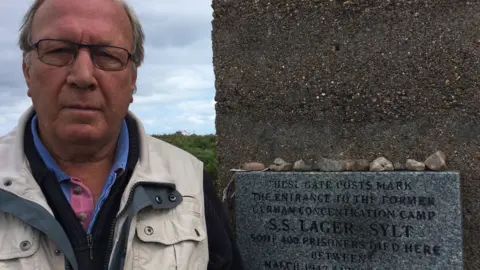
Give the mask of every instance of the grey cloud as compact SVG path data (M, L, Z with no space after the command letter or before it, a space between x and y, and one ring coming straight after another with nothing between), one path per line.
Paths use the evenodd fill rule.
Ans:
M0 45L7 45L12 49L18 48L16 52L20 53L20 50L17 45L19 33L17 30L11 27L7 28L0 27ZM3 50L1 54L4 54Z
M14 124L15 117L20 113L28 99L26 94L27 90L22 71L22 61L21 52L17 45L19 30L22 18L30 3L27 1L5 1L1 3L0 11L0 64L0 116L4 121L8 121L10 125Z
M169 1L147 0L129 0L128 2L130 3L139 15L148 14L163 15L174 16L183 15L187 15L190 17L206 17L211 16L212 12L211 6L212 2L211 0L181 0Z
M17 91L8 91L10 89L25 89L21 94L22 96L26 92L26 86L23 75L22 70L21 63L21 59L18 59L17 62L4 61L4 60L0 58L0 62L3 64L0 67L0 93L4 93L7 91L10 95L16 96L20 95Z
M212 59L211 40L208 38L204 38L196 41L188 46L182 47L165 47L163 48L150 46L150 44L146 42L146 60L145 58L146 63L149 61L153 61L158 64L159 62L163 65L184 65L207 64L211 65Z
M23 16L27 10L29 6L31 1L2 1L1 5L1 9L9 12L1 12L0 21L0 26L18 31L20 27Z
M0 69L0 86L1 84L0 90L1 88L0 93L4 93L7 92L12 95L14 96L25 95L26 90L26 86L23 80L23 77L17 76L16 75L18 74L14 73L15 76L9 76L8 72L4 72L6 71ZM22 91L17 91L20 89L25 89ZM3 74L6 73L5 75Z
M137 85L138 89L137 96L149 96L159 94L165 94L183 99L186 98L194 98L197 93L201 95L208 89L213 89L213 80L214 82L213 68L207 64L200 65L188 64L179 65L157 64L151 64L140 68L139 72Z
M210 38L212 15L211 0L187 0L165 1L159 2L156 0L132 0L131 4L138 14L146 33L146 41L149 46L162 48L171 47L185 47L205 38Z
M16 48L11 45L0 45L0 97L5 96L0 102L0 106L7 103L7 97L9 102L16 102L16 99L20 98L24 98L26 95L26 87L24 78L22 70L22 61L21 54L20 50Z
M145 48L145 65L140 68L138 76L139 76L137 85L138 89L137 96L148 96L156 94L159 90L163 93L171 91L167 86L161 83L166 80L172 75L172 71L182 67L191 67L195 65L211 65L212 58L210 34L211 30L211 9L209 1L199 0L193 1L179 0L174 3L170 2L161 3L145 0L139 1L132 1L132 5L137 11L146 35Z
M175 16L153 15L152 14L141 16L141 20L144 26L146 34L146 41L150 46L163 48L168 47L185 47L205 37L210 35L211 19L207 17L188 17L179 15Z

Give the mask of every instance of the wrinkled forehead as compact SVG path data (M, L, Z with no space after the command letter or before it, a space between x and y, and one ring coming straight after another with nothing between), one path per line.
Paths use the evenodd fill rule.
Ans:
M133 37L131 25L127 14L122 4L114 0L88 0L76 1L54 0L46 0L40 7L35 15L33 22L32 35L32 42L36 42L40 39L45 38L65 39L78 42L121 46L130 49L133 43Z

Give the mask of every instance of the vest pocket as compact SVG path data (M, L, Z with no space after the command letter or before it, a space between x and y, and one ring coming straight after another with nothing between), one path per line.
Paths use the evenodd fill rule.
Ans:
M0 269L24 270L38 269L42 269L39 264L36 254L39 249L39 241L40 233L35 229L24 222L8 214L0 213Z
M174 209L160 210L149 209L138 214L136 226L136 236L133 244L134 260L134 266L140 269L166 269L187 270L206 269L208 262L208 249L206 241L206 231L201 213L195 210L196 204L190 202L189 197L184 197L184 201Z

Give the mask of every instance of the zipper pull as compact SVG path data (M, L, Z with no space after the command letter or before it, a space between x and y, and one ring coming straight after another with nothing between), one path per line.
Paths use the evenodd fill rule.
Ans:
M90 259L93 260L93 236L90 234L88 234L87 237L88 248L89 248Z

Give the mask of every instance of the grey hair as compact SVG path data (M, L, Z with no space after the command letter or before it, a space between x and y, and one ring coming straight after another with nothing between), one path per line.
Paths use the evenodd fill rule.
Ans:
M132 59L135 64L134 69L140 67L143 62L144 58L144 43L145 37L142 26L137 16L134 11L125 1L121 0L114 0L121 4L125 10L130 21L132 28L133 37L132 52ZM33 48L32 33L33 25L33 21L35 14L38 10L41 5L46 0L36 0L30 7L27 12L24 16L20 29L20 33L19 37L18 44L21 50L25 53L30 52ZM25 59L28 64L29 58L29 54L27 54Z

